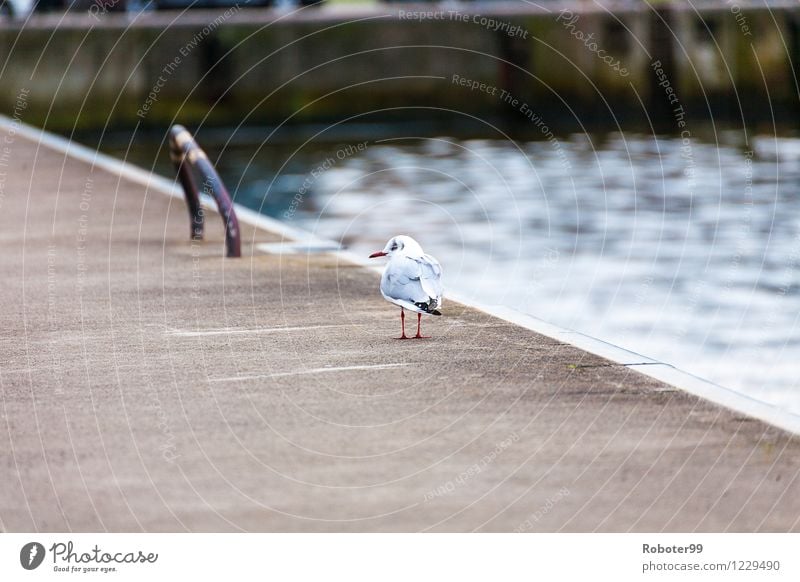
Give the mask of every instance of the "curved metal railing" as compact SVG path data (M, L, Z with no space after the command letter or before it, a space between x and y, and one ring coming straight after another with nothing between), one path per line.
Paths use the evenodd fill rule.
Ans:
M202 240L204 233L204 213L200 198L200 191L214 198L224 223L226 232L226 256L231 257L241 257L240 231L235 211L229 194L223 182L205 153L199 146L189 131L181 125L173 125L169 132L170 156L178 173L178 177L184 191L191 222L190 237L194 240ZM194 176L199 177L202 181L200 189Z

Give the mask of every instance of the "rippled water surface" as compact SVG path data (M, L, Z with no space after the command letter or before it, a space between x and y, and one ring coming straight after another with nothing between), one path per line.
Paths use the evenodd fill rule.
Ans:
M800 414L797 381L800 357L799 301L800 213L800 140L788 137L745 137L730 131L707 142L641 135L577 136L528 143L440 138L369 141L359 150L342 144L307 147L232 147L220 152L221 171L238 201L328 238L338 240L362 255L382 247L388 237L401 233L412 235L443 263L447 287L485 303L506 305L553 323L601 338Z

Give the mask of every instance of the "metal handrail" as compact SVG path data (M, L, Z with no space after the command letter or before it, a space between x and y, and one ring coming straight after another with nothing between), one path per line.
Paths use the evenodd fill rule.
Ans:
M200 199L200 191L214 198L225 226L226 234L226 256L231 257L241 257L241 245L238 221L230 196L225 186L205 152L201 149L189 131L181 125L173 125L169 131L170 156L177 171L179 180L183 188L190 216L190 235L192 240L202 240L204 233L204 213ZM195 173L202 179L202 188L198 189Z

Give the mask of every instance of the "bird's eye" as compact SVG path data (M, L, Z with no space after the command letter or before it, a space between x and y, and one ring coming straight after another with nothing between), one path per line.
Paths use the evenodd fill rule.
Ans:
M393 251L397 250L398 246L396 243L393 243L391 247L392 252Z

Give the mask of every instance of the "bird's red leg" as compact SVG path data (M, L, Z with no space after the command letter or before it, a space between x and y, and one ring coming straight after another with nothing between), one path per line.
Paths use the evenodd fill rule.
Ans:
M398 338L396 339L409 339L405 334L404 319L405 321L404 308L401 307L401 323L402 335Z
M429 336L425 336L421 335L421 313L418 313L418 321L417 332L415 336L413 336L417 339L427 339L431 337Z

